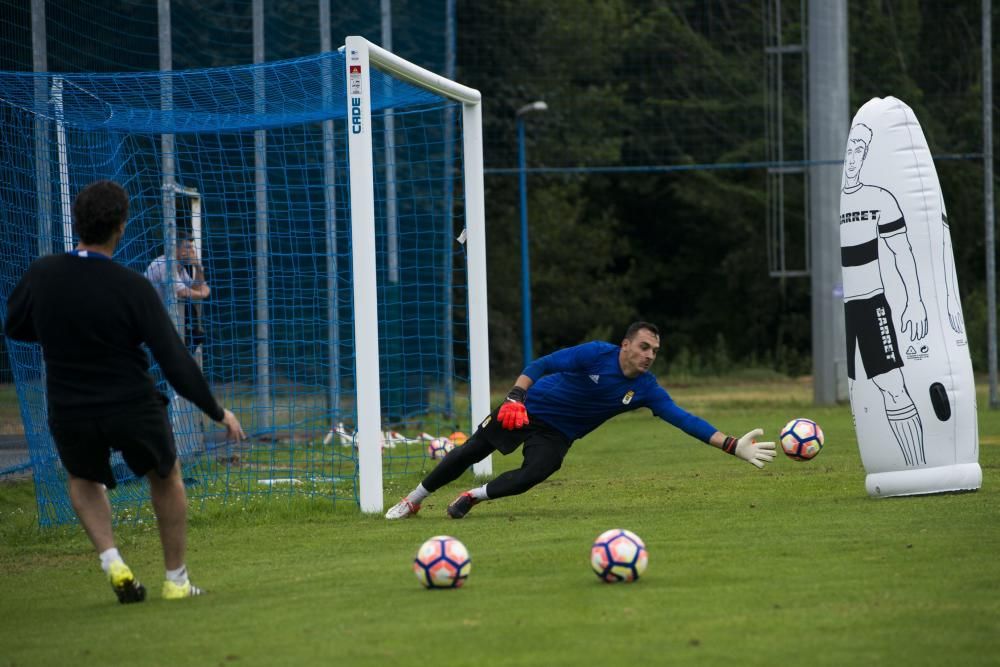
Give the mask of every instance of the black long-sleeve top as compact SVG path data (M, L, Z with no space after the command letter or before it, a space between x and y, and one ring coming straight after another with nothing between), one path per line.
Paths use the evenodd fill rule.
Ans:
M127 407L157 397L157 391L149 369L148 357L140 344L145 343L175 390L216 421L222 421L225 412L214 398L205 377L179 337L155 288L140 274L94 252L82 257L72 253L46 256L33 262L10 295L4 332L10 339L41 343L46 366L47 396L50 418L69 419L113 415Z

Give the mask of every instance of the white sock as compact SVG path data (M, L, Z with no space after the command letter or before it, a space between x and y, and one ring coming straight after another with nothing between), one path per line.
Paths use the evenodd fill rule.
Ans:
M418 486L406 497L409 502L413 504L419 504L430 495L430 492L425 489L422 484L418 484Z
M479 501L489 500L486 490L487 485L485 484L480 487L475 488L468 491L469 494L475 499Z
M111 564L114 562L123 560L117 548L112 547L99 554L102 570L107 573Z
M178 585L182 585L188 581L188 576L185 565L180 566L182 567L172 570L166 570L166 579Z

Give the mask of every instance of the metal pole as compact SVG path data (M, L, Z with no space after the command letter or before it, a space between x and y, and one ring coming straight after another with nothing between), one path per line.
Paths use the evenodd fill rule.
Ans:
M49 123L46 117L48 100L47 77L35 77L34 84L35 108L34 127L36 196L38 240L38 256L48 255L52 250L51 205L51 173L49 163ZM31 12L33 67L35 73L47 72L47 43L45 23L45 0L31 0Z
M817 404L830 404L847 399L846 352L838 217L842 170L840 164L818 164L809 167L809 218L811 230L809 235L812 306L812 345L814 380L814 399ZM847 35L848 26L846 0L810 0L808 18L808 59L809 159L813 161L830 160L843 155L850 120L847 69L848 64Z
M399 282L399 252L395 157L394 112L393 108L388 108L383 112L385 169L386 213L387 271L388 283L394 285ZM392 52L392 0L381 0L381 23L382 47ZM391 93L391 84L387 78L382 92L388 97Z
M198 261L204 263L203 241L204 237L201 194L193 187L181 188L182 193L189 198L191 209L191 236ZM200 368L204 367L203 345L197 345L192 354ZM195 302L192 306L192 311L196 319L195 325L202 315L202 304Z
M176 198L178 193L176 178L176 143L174 133L163 133L161 137L161 165L164 257L168 279L164 289L165 305L180 336L184 338L185 316L183 304L177 297L172 279L178 269L176 256L177 222ZM165 119L169 118L174 106L172 82L172 45L171 0L158 0L158 40L160 79L161 110ZM179 454L185 455L198 450L202 445L202 431L200 419L194 406L175 392L171 392L170 419Z
M161 166L164 254L167 276L173 276L176 270L176 201L175 136L171 133L163 133L161 137ZM169 74L172 70L172 53L171 4L170 0L158 0L158 35L159 67L161 74L161 111L167 114L173 109L172 80ZM183 335L183 307L176 297L174 289L164 289L165 305L177 330Z
M523 117L519 115L517 119L519 166L520 214L522 287L522 318L523 364L525 368L533 359L531 309L530 273L528 238L528 226L525 139L525 134Z
M52 86L52 98L56 129L56 136L62 230L61 235L63 250L68 251L73 247L73 237L69 180L68 155L68 142L64 119L64 78L54 76Z
M454 175L455 109L450 107L445 110L444 118L444 163L445 197L444 210L445 228L442 236L444 269L443 292L443 331L442 335L444 411L446 418L451 418L454 412L453 403L455 367L454 358L454 318L453 275L454 261L452 251L455 235L453 216L454 198ZM456 27L455 0L446 0L445 64L444 69L446 79L454 80L456 67ZM472 415L470 423L475 423L476 416Z
M1000 408L1000 399L997 386L998 379L996 273L995 258L996 253L993 163L992 98L991 0L982 0L982 47L983 93L982 105L983 123L984 183L984 210L986 261L987 315L987 331L989 378L989 405L991 409Z
M525 134L523 116L533 111L545 111L549 108L543 100L536 100L518 109L516 113L518 140L519 162L519 175L521 230L522 290L522 316L524 365L527 366L533 359L531 309L530 273L528 234L528 225Z
M267 151L265 130L255 130L254 135L255 161L256 241L255 245L256 261L255 298L256 372L257 398L256 402L257 430L271 427L271 387L269 351L270 339L269 295L268 290L269 266L267 182ZM265 58L264 45L264 31L263 0L253 0L252 10L253 24L253 60L255 65L263 64ZM258 68L254 72L255 112L262 114L265 110L265 83L262 70Z
M322 122L323 142L323 172L325 212L327 299L328 389L328 409L332 418L339 419L340 413L340 352L337 246L336 180L335 128L333 119ZM319 0L319 14L321 50L325 54L334 51L330 29L330 13L329 0ZM324 60L322 65L323 107L332 113L334 77L332 61Z

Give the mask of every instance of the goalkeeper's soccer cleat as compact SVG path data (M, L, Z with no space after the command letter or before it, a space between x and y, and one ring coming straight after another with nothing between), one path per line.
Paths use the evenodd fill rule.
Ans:
M420 504L413 503L404 497L395 505L387 511L385 518L390 520L406 518L415 516L420 510Z
M467 515L473 506L481 502L476 499L468 492L464 492L448 505L447 510L448 515L454 519L460 519Z
M111 585L118 599L121 604L140 602L146 598L146 589L134 576L129 567L123 561L115 561L109 566L108 575Z
M189 580L182 584L177 584L169 580L165 580L162 589L162 597L169 600L180 599L202 595L206 592L205 591L193 585Z

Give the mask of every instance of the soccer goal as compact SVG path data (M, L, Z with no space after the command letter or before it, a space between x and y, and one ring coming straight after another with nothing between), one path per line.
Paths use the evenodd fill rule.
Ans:
M380 512L386 480L429 470L442 439L468 432L489 409L488 349L480 94L414 65L358 37L349 37L340 52L259 65L159 73L97 74L0 73L0 242L0 307L33 258L73 247L70 200L85 184L102 177L120 181L131 197L131 218L114 259L141 273L162 256L168 276L193 270L177 253L178 240L193 240L211 291L209 297L191 305L165 287L163 300L222 402L239 416L251 437L244 443L224 442L221 430L171 393L155 366L153 371L171 402L171 413L192 506L310 496ZM37 346L8 342L43 525L73 521L62 470L48 432L41 353ZM110 495L118 519L141 515L148 506L145 489L117 456L112 459L118 486ZM489 459L476 466L478 475L491 473Z

